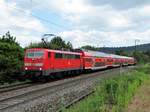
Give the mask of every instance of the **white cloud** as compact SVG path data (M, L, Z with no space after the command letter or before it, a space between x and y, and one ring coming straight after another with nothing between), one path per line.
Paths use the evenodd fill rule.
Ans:
M14 0L17 2L11 2L7 3L3 0L0 0L0 8L1 12L0 14L0 18L3 22L0 22L0 30L7 29L12 29L13 33L20 36L18 40L23 44L23 39L27 41L26 43L32 40L36 41L36 38L40 36L43 32L47 31L42 23L36 18L31 16L31 11L26 9L28 6L32 6L32 10L39 10L44 8L48 11L56 13L60 18L61 20L65 20L72 25L69 29L73 29L71 31L67 31L67 29L61 32L55 32L63 36L62 37L66 40L72 42L75 47L77 47L88 44L98 46L121 46L134 45L134 40L139 38L141 43L145 43L150 42L150 29L149 31L150 25L150 4L146 1L141 2L141 0L139 0L136 2L130 0L117 2L112 0L111 3L106 0L105 1L101 0L100 2L95 2L88 0L59 0L59 2L55 0L32 0L32 4L26 3L27 5L19 0ZM23 9L25 13L24 14L20 13L14 8L9 7L14 7ZM24 37L32 37L29 40Z
M0 0L0 12L1 10L0 17L0 32L3 34L9 30L12 33L16 36L18 41L24 46L25 45L32 40L37 40L37 37L35 37L36 35L41 33L42 32L46 31L46 30L43 25L39 20L34 17L31 16L30 14L31 14L30 10L26 10L21 8L20 6L19 8L15 2L11 2L7 3L6 1L2 0Z
M135 39L139 39L141 44L150 42L150 29L149 31L150 23L150 12L149 14L150 5L146 4L139 7L134 7L127 10L117 10L107 4L102 6L96 6L90 5L84 6L87 4L83 4L84 12L76 13L72 13L73 11L68 15L66 15L66 19L72 22L75 27L73 27L78 29L79 30L65 31L61 34L65 37L69 37L66 39L73 38L71 39L70 39L75 47L76 47L88 44L97 46L123 46L134 45L134 43Z
M108 4L112 6L114 9L121 10L126 10L139 7L142 6L146 5L144 4L149 4L150 2L149 0L85 0L90 4L96 6L100 6Z
M135 45L134 44L135 39L139 39L140 41L140 43L146 42L146 43L150 42L150 38L149 40L150 34L150 30L148 30L144 32L127 31L121 32L116 32L112 31L108 32L102 31L97 31L95 30L86 32L78 30L74 31L66 31L59 34L63 36L65 40L67 40L71 41L76 48L79 47L83 46L84 45L89 45L101 47L105 46L109 47L114 46L114 47L117 46Z
M81 47L82 45L86 45L90 43L90 45L99 45L100 44L97 38L94 36L95 32L93 31L87 32L83 32L79 30L75 30L71 31L65 31L59 34L63 36L63 39L68 40L72 42L74 47Z
M80 0L82 1L76 3L76 2L67 3L68 5L68 7L64 7L65 10L61 10L60 13L65 19L73 24L74 28L85 28L85 27L90 29L98 29L105 28L106 30L114 28L123 28L130 27L132 24L128 16L124 15L124 12L113 9L110 5L96 6L95 6L88 4L84 3L83 0Z

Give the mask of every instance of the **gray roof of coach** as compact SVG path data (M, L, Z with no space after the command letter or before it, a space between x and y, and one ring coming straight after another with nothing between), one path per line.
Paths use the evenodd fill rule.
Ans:
M101 57L106 57L119 58L132 59L133 59L133 57L121 56L122 55L110 54L106 53L97 51L94 51L82 49L82 50L87 52L91 54L92 56Z
M89 53L93 56L100 57L109 57L111 55L103 52L96 51L86 50L85 51Z
M111 57L114 58L122 58L129 59L133 59L133 57L122 56L120 55L111 54Z

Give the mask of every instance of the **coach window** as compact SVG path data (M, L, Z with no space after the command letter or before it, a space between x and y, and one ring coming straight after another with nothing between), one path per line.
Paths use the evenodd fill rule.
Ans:
M107 59L108 62L112 62L114 60L112 59Z
M51 54L52 53L48 52L48 58L50 58Z

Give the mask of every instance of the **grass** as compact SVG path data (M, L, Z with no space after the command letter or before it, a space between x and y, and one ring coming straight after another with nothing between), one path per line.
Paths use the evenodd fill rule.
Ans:
M125 111L126 112L149 112L150 108L150 80L146 80L142 85L142 86L139 87L134 96L132 99L132 100L128 106L127 107Z
M84 100L74 105L68 109L65 109L64 112L123 112L125 108L129 103L134 95L138 87L145 81L149 79L150 79L149 75L147 75L149 72L149 65L144 65L137 68L133 71L128 73L124 73L122 74L117 77L110 79L105 79L100 85L95 88L95 92L94 93Z

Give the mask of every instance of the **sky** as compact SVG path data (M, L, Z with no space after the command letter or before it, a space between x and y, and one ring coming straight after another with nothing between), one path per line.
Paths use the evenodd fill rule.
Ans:
M85 45L89 45L99 47L110 47L131 46L135 44L135 40L139 39L138 44L150 43L150 0L0 0L0 35L4 34L9 30L12 35L16 36L17 40L20 44L20 45L24 47L28 45L32 42L40 42L43 34L54 34L62 37L66 41L70 41L75 48L80 47Z

